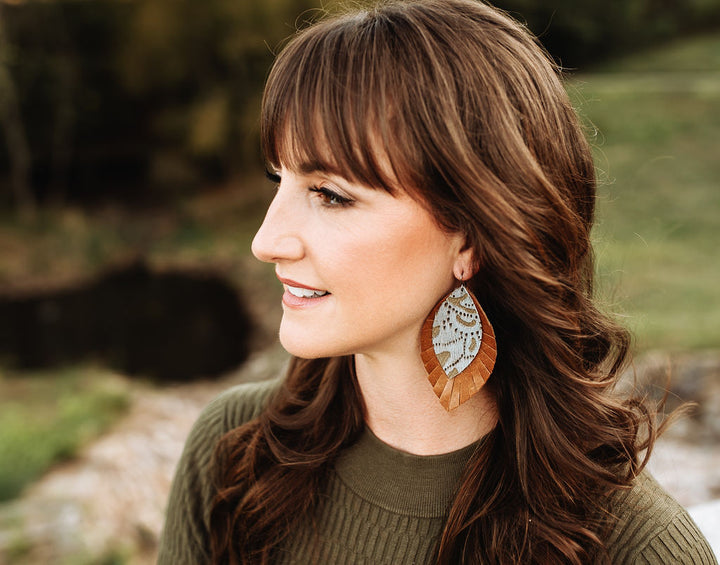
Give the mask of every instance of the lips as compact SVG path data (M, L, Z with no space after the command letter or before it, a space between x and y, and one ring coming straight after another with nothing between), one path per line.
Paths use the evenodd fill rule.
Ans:
M290 307L305 307L319 302L322 298L331 295L328 291L321 289L311 287L299 282L278 276L278 279L282 282L285 289L283 296L283 304Z

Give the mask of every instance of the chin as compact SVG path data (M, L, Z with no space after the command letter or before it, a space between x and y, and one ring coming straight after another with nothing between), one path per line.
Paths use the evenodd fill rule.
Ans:
M333 356L333 353L323 346L318 347L319 344L313 342L309 335L299 336L292 332L284 332L281 327L279 335L280 342L284 349L293 356L305 359L314 359Z
M319 335L305 328L295 328L289 329L281 324L279 335L280 342L284 349L293 356L305 359L313 359L335 357L354 354L354 351L350 344L343 344L327 336Z

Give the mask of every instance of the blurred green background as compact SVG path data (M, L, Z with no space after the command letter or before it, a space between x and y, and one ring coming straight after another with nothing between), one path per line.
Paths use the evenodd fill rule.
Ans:
M202 270L224 278L242 295L252 295L251 313L257 320L252 346L260 349L272 341L279 293L270 269L250 257L249 244L271 196L258 147L258 112L263 82L273 58L285 38L323 13L318 0L96 0L0 1L0 302L76 287L118 265L141 259L153 268ZM636 333L636 350L682 352L720 348L720 57L720 0L625 0L576 2L568 0L511 0L495 3L528 24L566 71L568 91L587 128L595 153L599 179L598 221L593 236L596 248L599 298L606 310L620 317ZM0 502L14 498L53 463L68 458L128 410L133 385L93 357L54 368L24 370L0 344ZM0 340L11 331L0 322Z

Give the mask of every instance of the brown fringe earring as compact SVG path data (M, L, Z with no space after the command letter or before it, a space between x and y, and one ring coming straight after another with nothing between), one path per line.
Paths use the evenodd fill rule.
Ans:
M495 363L497 352L494 331L477 299L462 283L436 305L424 322L421 333L421 355L430 382L443 407L449 411L463 403L480 390L490 376Z

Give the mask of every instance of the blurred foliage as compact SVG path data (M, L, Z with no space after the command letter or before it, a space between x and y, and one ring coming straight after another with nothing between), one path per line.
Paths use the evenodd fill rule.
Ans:
M611 62L596 73L581 75L571 81L569 89L576 106L597 133L593 138L599 178L598 220L594 234L601 288L611 309L622 312L637 335L640 347L673 350L696 348L717 348L720 343L720 254L716 243L718 234L720 162L717 157L720 128L720 35L701 37Z
M720 28L720 0L630 0L590 1L578 2L574 0L499 0L494 4L504 9L526 24L541 40L550 53L565 67L585 70L592 64L682 35Z
M705 34L669 41L660 46L650 49L646 49L620 57L614 58L597 65L592 69L596 73L606 73L610 72L621 73L694 73L694 78L702 80L705 76L715 84L720 68L720 32Z
M14 497L28 484L45 472L50 465L73 456L78 448L99 435L125 411L129 404L129 396L125 382L106 372L85 367L48 373L20 374L0 373L0 502Z
M276 50L282 40L323 12L321 0L99 0L79 2L73 0L0 2L0 121L4 126L0 141L0 206L21 205L33 210L28 194L42 202L91 202L107 198L127 203L164 202L181 194L259 166L258 117L262 85ZM528 24L563 65L581 68L615 54L702 28L720 26L720 0L641 0L577 2L573 0L500 0L497 4Z
M82 202L107 197L126 202L161 201L243 170L250 163L258 167L258 118L262 86L277 45L296 28L296 18L313 4L311 0L268 0L261 2L240 2L233 0L149 0L76 2L69 0L50 2L26 2L2 6L2 21L7 41L0 44L0 59L10 68L33 161L31 182L40 201L60 202L66 199ZM0 136L0 171L10 171L13 165L6 137ZM9 191L0 192L0 205L10 205Z

